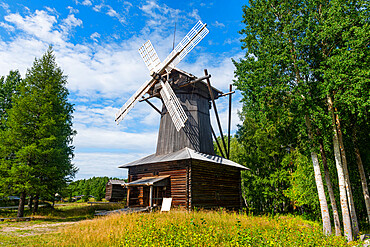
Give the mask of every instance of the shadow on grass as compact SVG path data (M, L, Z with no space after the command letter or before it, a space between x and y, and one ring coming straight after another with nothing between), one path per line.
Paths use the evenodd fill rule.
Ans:
M125 204L106 204L88 205L85 203L74 203L72 204L67 204L63 206L59 206L54 208L50 207L41 207L36 214L32 214L32 212L27 208L25 208L24 215L26 217L33 217L33 220L49 222L60 222L79 221L87 219L91 219L95 217L96 210L113 210L123 208ZM0 218L9 218L16 217L17 213L17 209L0 209Z

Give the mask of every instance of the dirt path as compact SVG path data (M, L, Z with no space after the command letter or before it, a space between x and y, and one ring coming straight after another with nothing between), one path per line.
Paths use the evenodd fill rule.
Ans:
M40 234L53 231L56 231L59 227L79 223L77 222L59 222L61 223L37 224L31 225L31 224L20 226L10 226L4 227L0 229L0 234L12 235L13 236L23 237L33 235Z

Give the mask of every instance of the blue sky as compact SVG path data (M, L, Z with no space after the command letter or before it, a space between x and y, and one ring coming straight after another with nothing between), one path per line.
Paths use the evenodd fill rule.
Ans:
M205 67L212 76L211 84L224 92L228 91L228 85L232 83L234 67L230 58L238 59L243 56L238 31L242 29L242 6L247 3L241 0L225 1L201 1L197 0L183 1L157 1L153 0L137 1L111 0L66 0L62 1L48 0L10 0L6 1L0 0L0 75L7 75L10 70L18 69L24 77L27 68L31 67L34 59L42 56L50 44L54 47L57 63L68 77L68 88L70 92L70 102L75 105L74 126L78 133L74 140L75 152L74 164L80 169L75 179L87 178L95 176L126 177L128 172L124 169L117 169L119 165L135 160L155 152L160 115L144 102L138 103L125 119L117 126L114 121L114 115L118 110L145 80L149 79L149 73L138 52L139 47L149 38L162 61L169 54L172 48L174 30L176 22L176 45L189 30L200 20L206 23L210 33L187 56L177 67L197 76L203 76ZM219 99L217 104L225 134L227 125L227 99ZM237 111L241 108L239 93L233 100L233 133L239 121ZM154 99L153 103L160 107L160 102ZM216 123L212 112L212 123Z

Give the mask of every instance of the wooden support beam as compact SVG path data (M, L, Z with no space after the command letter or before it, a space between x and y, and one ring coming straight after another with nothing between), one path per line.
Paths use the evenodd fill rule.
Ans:
M130 195L130 188L128 185L127 190L127 205L125 206L129 207Z
M190 85L201 81L205 79L209 79L211 77L210 73L209 75L201 77L189 82L190 83L184 84L179 86L180 88L185 87Z
M220 150L221 154L222 157L225 158L225 156L218 141L215 133L212 126L211 127L212 134L215 140L219 150Z
M236 93L234 92L236 91L231 91L220 95L215 98L216 99L220 98L221 97L222 97L232 94Z
M228 154L228 152L224 138L221 125L219 118L218 112L217 109L215 102L214 96L212 90L211 84L209 78L205 80L207 80L207 84L208 88L211 98L213 106L214 111L216 116L216 118L220 133L223 144L224 149L226 154ZM204 69L205 74L207 77L208 73L207 69Z
M149 201L149 207L152 208L153 206L153 185L150 186Z
M138 101L141 102L147 100L148 100L155 97L159 97L161 95L158 93L156 93L148 97L144 98L144 97Z
M229 160L230 156L230 138L231 122L231 114L232 98L232 84L230 84L229 102L229 108L228 125L228 152L227 157Z
M161 111L152 103L147 99L143 97L143 100L146 102L155 110L160 114L161 114Z

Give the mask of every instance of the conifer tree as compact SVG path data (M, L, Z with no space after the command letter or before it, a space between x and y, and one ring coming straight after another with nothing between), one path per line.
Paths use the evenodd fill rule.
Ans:
M21 81L21 77L19 71L15 70L17 71L10 71L8 76L6 78L4 77L0 77L0 114L1 128L3 131L6 127L6 122L8 114L8 112L12 107L12 98L14 94L16 94L17 87Z
M35 198L48 198L58 192L75 173L76 169L71 162L73 155L72 137L76 134L72 127L72 119L73 105L68 102L68 91L66 87L67 80L62 71L56 64L52 48L50 47L41 59L35 59L33 66L27 71L26 76L20 85L18 94L13 98L14 103L12 108L9 112L7 128L1 140L2 148L2 170L7 169L7 173L4 182L12 192L20 194L20 201L18 211L18 217L23 216L25 194L35 195Z

